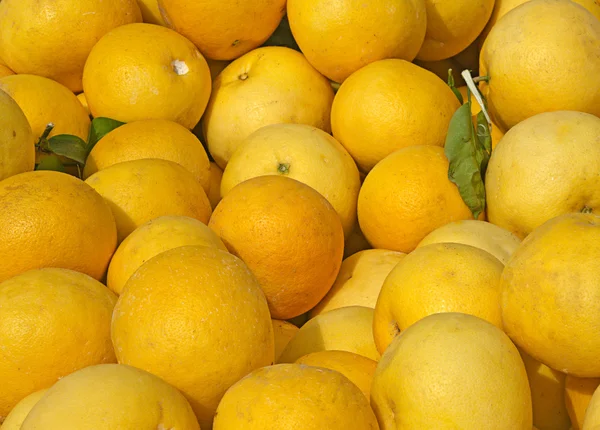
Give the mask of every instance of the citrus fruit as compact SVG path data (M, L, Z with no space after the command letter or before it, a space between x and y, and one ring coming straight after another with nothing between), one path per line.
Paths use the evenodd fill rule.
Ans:
M223 172L219 166L212 160L210 163L210 182L208 196L212 209L214 209L221 200L221 196L220 189L222 178Z
M122 364L97 364L77 371L63 378L52 386L32 409L22 425L21 430L33 430L42 427L49 430L90 428L105 430L121 428L152 429L174 429L199 430L200 428L189 403L179 391L158 377L140 369Z
M443 81L447 82L449 69L452 69L454 81L456 86L466 85L461 72L467 69L471 71L473 76L476 76L479 68L479 56L480 48L477 40L462 51L452 57L441 60L433 61L423 61L416 58L413 63L436 74Z
M441 243L420 247L403 258L391 271L384 282L376 303L373 326L375 342L380 353L384 352L396 335L430 314L445 312L459 312L477 316L501 328L502 324L500 304L500 279L504 266L500 261L487 252L469 245L454 243Z
M600 378L580 378L570 375L566 375L565 382L565 402L568 413L571 420L573 430L580 430L583 426L586 410L594 393L600 384Z
M0 110L2 114L0 117L0 181L8 177L33 170L35 165L35 151L34 140L31 127L24 113L17 103L4 91L0 90Z
M136 0L3 0L0 5L0 49L3 59L12 70L19 74L32 74L47 77L64 85L74 92L80 92L82 88L82 76L84 65L93 46L103 35L112 29L129 23L140 22L142 18Z
M160 216L170 215L189 216L207 224L211 214L210 204L205 192L192 173L177 163L167 160L150 158L127 161L115 164L99 171L87 178L85 182L99 193L108 202L116 220L119 244L140 225Z
M203 428L209 428L219 401L228 388L252 370L272 363L274 358L274 334L266 300L255 278L240 259L222 250L204 246L185 246L163 252L141 266L129 280L116 305L112 322L112 337L119 363L131 365L148 371L160 377L180 390L190 402Z
M236 185L253 177L267 175L280 175L295 179L308 185L324 196L334 208L340 217L346 235L350 234L356 221L356 204L361 183L358 170L354 161L342 145L327 133L313 126L302 124L275 124L260 128L242 141L237 149L232 155L224 171L221 184L221 195L225 196ZM337 178L333 182L330 178Z
M116 361L110 335L110 322L116 296L99 282L84 274L66 269L47 268L27 271L0 283L0 373L2 377L2 385L0 389L0 417L5 417L18 402L31 393L50 386L60 378L89 365Z
M407 61L395 59L388 59L372 63L360 69L352 75L340 86L333 103L331 117L333 136L345 147L355 160L361 170L367 173L381 160L396 150L414 145L431 145L443 147L450 121L454 113L460 106L458 99L444 82L432 73Z
M490 253L504 264L506 264L512 255L520 245L521 240L509 231L488 222L479 220L463 220L450 223L438 228L430 233L418 244L417 248L436 243L456 243L474 246Z
M376 0L367 4L357 0L337 0L333 1L321 0L287 0L287 15L293 36L301 50L313 66L332 81L341 83L354 72L372 62L387 58L397 58L413 61L424 40L427 22L426 21L425 0Z
M596 389L589 404L585 414L582 430L593 430L597 429L600 423L600 394L600 390Z
M0 65L0 78L6 76L12 75L15 73L7 67L1 64Z
M78 271L89 275L96 279L101 279L104 275L111 257L116 247L116 230L115 221L109 207L99 194L81 180L63 173L48 171L33 171L12 176L0 182L0 246L0 282L27 270L45 267L61 267Z
M319 367L334 370L339 372L345 376L361 390L367 399L370 399L370 391L373 375L377 366L377 362L373 360L355 353L344 351L328 350L330 351L320 351L308 354L296 360L296 363L315 367Z
M457 187L448 178L448 162L443 148L429 145L418 145L401 149L389 155L376 165L368 174L360 190L358 202L358 217L361 229L369 243L374 247L407 253L412 251L425 236L434 230L450 222L473 218L472 214L462 199Z
M157 0L137 0L138 5L142 14L143 22L153 24L166 26L164 19L161 14L159 6Z
M224 396L219 405L214 423L214 430L240 429L267 430L300 428L308 430L328 428L332 430L353 428L357 430L378 429L377 422L367 400L356 385L337 371L298 364L280 364L255 370L231 387Z
M146 119L165 119L177 122L188 129L193 128L199 121L207 105L211 90L210 72L205 59L191 42L180 34L166 27L144 23L135 23L117 27L106 34L93 46L83 72L83 88L93 117L106 117L124 122L129 122Z
M272 124L285 123L295 123L311 125L327 132L330 132L330 113L334 95L328 80L316 71L301 53L285 47L263 47L254 50L235 60L222 70L213 83L212 94L202 122L202 129L209 151L218 165L224 169L229 159L242 140L261 127ZM235 122L235 128L230 125Z
M20 430L23 422L35 404L38 402L48 389L44 388L28 395L21 400L17 404L6 417L0 428L3 430Z
M283 176L268 175L249 179L232 188L216 207L208 224L221 238L229 250L244 261L258 280L267 298L272 318L287 319L295 317L311 309L324 297L334 283L342 261L344 241L342 225L339 217L329 202L314 189L296 180Z
M89 115L91 115L85 94L85 93L82 92L76 95L77 98L80 102L88 114Z
M492 28L483 45L480 58L480 75L489 77L489 82L480 82L480 88L486 97L492 120L504 130L508 130L524 120L540 113L563 110L586 112L600 117L600 21L583 7L570 0L531 0L507 13ZM551 73L539 73L540 70L551 70Z
M125 124L113 130L104 136L94 147L87 158L83 174L84 179L107 167L120 162L146 158L155 158L168 160L180 164L192 173L208 194L210 183L210 162L204 148L201 143L193 133L178 123L167 120L155 119L135 121Z
M381 358L374 376L371 391L371 403L382 429L432 429L471 428L532 430L532 409L530 389L524 364L517 349L502 330L490 323L475 316L459 313L448 312L430 315L417 322L396 338Z
M376 302L384 281L392 269L404 258L405 254L398 252L381 249L370 249L357 252L343 260L336 281L325 297L310 312L311 317L339 308L349 306L362 306L375 308Z
M600 169L600 148L597 137L600 133L600 118L582 112L560 111L539 114L524 121L507 132L500 145L492 153L486 172L486 187L487 217L490 222L510 231L522 239L547 220L566 213L584 211L597 211L600 207L600 178L597 174Z
M354 226L350 235L345 239L344 252L344 258L347 258L352 255L358 252L365 250L372 249L361 230L358 222L356 222Z
M275 361L277 361L285 348L289 342L296 334L299 329L297 326L287 321L281 320L277 320L273 319L272 321L274 334L275 350Z
M226 247L216 234L202 222L194 218L183 216L162 216L152 219L137 228L120 244L110 262L107 275L107 286L117 294L121 293L127 281L139 267L156 255L173 248L190 245L209 246L227 251Z
M192 2L185 0L159 0L159 7L166 23L171 27L191 40L206 57L217 60L229 60L234 59L260 46L275 31L286 11L286 0L256 0L251 2L233 3L229 4L216 0L208 0L200 2Z
M580 377L600 377L600 363L594 359L600 352L600 340L596 334L600 321L597 305L600 292L598 277L600 270L600 227L600 217L592 214L566 214L551 219L533 231L523 242L506 266L501 278L502 296L502 315L504 328L515 344L532 357L553 369Z
M292 363L301 357L314 352L329 350L341 350L355 353L377 361L380 356L375 346L373 335L373 309L361 306L349 306L332 310L310 319L304 324L288 344L282 353L278 361L280 363Z

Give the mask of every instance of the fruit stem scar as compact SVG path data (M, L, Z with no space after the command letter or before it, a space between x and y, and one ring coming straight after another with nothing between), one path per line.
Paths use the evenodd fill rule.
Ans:
M288 174L289 172L290 164L286 163L280 163L278 167L278 172L282 174Z
M236 40L232 43L233 48L234 47L237 46L240 42L240 40L238 39Z
M185 62L177 59L171 62L172 67L176 74L180 76L183 75L187 74L189 72L189 68Z
M245 72L241 74L238 77L239 79L243 81L247 79L248 77L248 73Z
M581 209L581 213L585 214L589 214L592 213L592 208L588 207L589 206L585 206Z

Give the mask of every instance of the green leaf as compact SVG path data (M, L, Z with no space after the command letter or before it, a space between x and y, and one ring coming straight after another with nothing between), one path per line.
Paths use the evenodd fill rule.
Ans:
M86 149L88 154L90 152L100 139L113 130L126 123L112 119L104 117L97 117L92 120Z
M463 99L462 95L455 85L455 81L453 76L452 69L448 69L448 80L447 82L449 86L458 99L461 105L464 103L464 99Z
M55 155L50 154L42 157L38 165L36 165L35 170L48 170L61 172L65 173L65 167L59 158Z
M470 102L461 106L454 114L451 120L445 144L445 153L449 161L448 179L457 185L462 198L471 211L476 220L485 208L485 197L484 176L482 172L482 166L487 166L488 155L480 141L473 125Z
M485 179L485 173L487 169L487 160L488 162L492 151L492 144L491 131L488 123L484 113L481 110L477 115L477 135L480 144L487 155L487 159L484 159L485 163L481 167L482 174Z
M55 154L69 158L81 164L85 164L86 158L87 157L86 144L82 139L76 136L65 134L59 134L61 135L56 135L48 139L48 149Z

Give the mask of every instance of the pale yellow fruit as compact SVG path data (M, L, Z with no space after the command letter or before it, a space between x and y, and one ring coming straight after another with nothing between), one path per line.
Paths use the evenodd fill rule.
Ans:
M451 1L425 0L427 21L427 27L425 39L417 55L418 59L426 61L436 61L449 58L461 52L474 42L486 25L493 11L495 0L469 0Z
M66 87L50 79L39 76L23 74L18 74L0 78L0 89L9 94L17 103L23 111L31 126L36 143L50 122L54 125L50 137L60 134L71 134L87 141L90 124L90 119L86 110L74 94Z
M221 185L221 196L225 196L234 186L250 178L267 175L281 175L295 179L315 189L329 201L340 217L345 234L349 236L357 220L356 209L360 184L359 171L353 159L343 146L329 134L313 126L302 124L274 124L260 128L242 141L229 160L223 174Z
M167 26L160 12L160 9L157 0L137 0L138 5L141 11L143 22L153 24Z
M369 403L357 386L337 371L298 364L279 364L256 370L242 379L228 390L218 407L214 423L214 430L278 430L282 429L329 430L378 430L378 424Z
M486 178L487 217L490 222L512 232L522 239L538 226L559 215L572 212L600 210L600 146L597 139L600 134L600 117L580 112L560 111L540 114L525 120L506 133L501 144L493 152L487 169Z
M567 375L565 381L565 402L568 413L571 420L573 430L579 430L582 428L586 411L590 401L594 393L600 384L600 378L579 378L572 375Z
M163 252L177 247L191 245L208 246L227 251L227 249L221 240L208 226L197 219L185 216L162 216L150 220L133 231L118 247L109 265L107 277L107 286L117 294L121 293L127 281L140 266L150 259Z
M373 309L361 306L350 306L342 308L338 308L312 318L305 323L286 347L277 362L282 363L288 363L295 362L298 358L313 352L328 350L341 350L355 353L377 361L380 356L376 348L373 336Z
M381 289L385 279L393 268L403 259L406 254L382 249L370 249L357 252L343 261L334 284L327 294L316 307L309 312L311 318L331 310L348 306L362 306L374 309Z
M274 363L274 335L267 302L256 279L240 259L222 250L204 246L186 246L165 251L142 265L129 280L116 305L112 322L112 337L119 363L128 364L148 371L160 377L180 390L190 402L203 428L209 429L219 401L229 387L253 370Z
M328 80L314 69L302 54L289 48L272 46L255 49L232 62L219 74L213 83L212 94L202 122L202 130L207 142L208 148L216 163L223 169L233 153L245 138L263 126L281 123L294 123L311 125L327 132L330 132L330 114L334 93Z
M98 171L120 162L146 158L155 158L168 160L178 163L192 173L208 194L210 183L210 162L204 148L199 140L192 132L176 122L159 119L135 121L125 124L113 130L104 136L94 147L87 158L83 173L83 179L87 178Z
M51 430L77 430L86 428L98 430L129 429L162 429L201 430L189 403L179 391L158 377L143 370L122 364L102 364L84 368L65 377L53 385L33 408L23 423L21 430L36 430L41 428Z
M340 87L333 102L331 114L331 124L333 135L348 151L355 160L361 171L367 173L380 161L398 149L416 145L444 146L449 124L454 112L460 107L460 103L447 84L431 72L407 61L396 59L386 59L369 64L352 74Z
M519 238L507 230L485 221L477 220L462 220L449 223L433 231L424 238L417 246L417 248L427 245L437 243L459 243L476 247L488 252L505 264L516 250L522 241Z
M223 173L220 167L212 160L210 163L210 184L209 189L208 196L211 206L213 210L221 200L221 196L220 189Z
M600 293L600 217L592 214L567 214L552 219L536 229L525 239L504 269L501 280L502 294L502 315L504 330L523 351L555 370L581 377L600 377L600 339L597 335L600 319L598 304Z
M17 404L6 417L6 418L0 427L3 430L20 430L23 423L30 411L46 392L49 389L45 388L30 394L17 403Z
M190 130L198 123L204 112L211 92L211 84L210 71L206 61L194 45L182 35L166 27L144 23L136 23L118 27L104 35L94 46L86 62L83 74L83 87L91 111L94 117L107 117L124 122L129 122L146 119L165 119L177 122Z
M85 94L85 93L82 92L77 95L77 98L85 109L89 115L91 115Z
M94 364L116 362L110 335L110 321L117 297L99 282L84 274L67 269L47 268L27 271L0 283L0 373L2 380L0 387L0 422L17 403L31 393L50 386L59 379L77 370Z
M15 74L12 70L7 67L7 66L0 64L0 78L6 76L12 75Z
M34 170L35 165L35 151L34 140L31 127L24 113L17 103L4 91L0 90L0 136L0 181L11 176L21 173Z
M400 429L405 430L444 429L532 430L532 408L530 390L525 367L517 349L499 328L475 316L451 312L432 315L419 321L396 338L381 358L374 376L371 392L371 402L382 430Z
M531 0L507 13L493 27L486 39L481 51L479 75L490 77L489 82L481 82L480 87L487 101L492 120L504 130L508 130L530 117L546 112L565 110L584 112L600 116L600 20L578 4L569 0ZM545 70L552 72L547 73L539 72Z
M297 326L287 321L281 320L272 319L273 330L274 334L275 356L275 361L277 361L285 348L292 338L295 336L299 329Z
M399 58L412 62L424 40L427 23L425 0L371 0L367 3L357 0L287 0L287 17L295 40L306 57L318 70L334 82L342 82L355 71L375 61L388 58Z
M536 360L521 350L519 350L527 372L532 398L533 421L536 426L541 429L554 430L569 430L571 423L565 402L565 381L566 375L550 368Z
M91 49L100 38L111 29L130 23L141 22L142 16L135 0L3 0L0 4L0 51L4 60L11 69L20 74L32 74L47 77L64 85L72 92L80 92L82 88L82 71Z
M379 352L383 353L397 335L421 319L431 314L445 312L459 312L476 316L502 328L500 301L500 279L504 266L499 260L487 252L473 246L455 243L441 243L428 245L417 249L406 256L395 266L385 280L376 303L373 328L375 341Z
M137 228L147 222L160 216L171 215L188 216L197 219L206 224L212 212L207 196L201 185L189 171L175 162L159 159L139 159L115 164L97 172L84 181L97 191L109 204L116 220L119 244Z
M344 351L330 350L328 351L320 351L308 354L296 360L296 363L325 368L337 371L344 375L360 389L368 400L370 397L370 393L372 381L377 365L376 361L352 352Z
M597 430L600 426L600 390L596 389L589 404L585 414L582 430Z

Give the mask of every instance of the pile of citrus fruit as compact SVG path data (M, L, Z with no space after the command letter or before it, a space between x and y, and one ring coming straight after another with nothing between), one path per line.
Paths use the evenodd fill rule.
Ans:
M428 430L592 430L600 427L600 2L596 0L117 0L0 0L0 422L2 430Z

